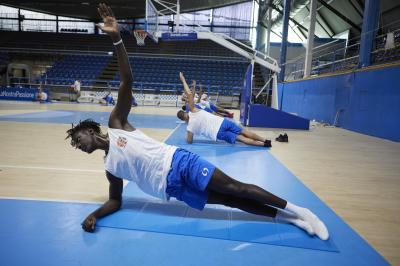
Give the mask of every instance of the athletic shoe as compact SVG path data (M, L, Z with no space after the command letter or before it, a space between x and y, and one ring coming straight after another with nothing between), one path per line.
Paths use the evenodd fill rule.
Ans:
M265 140L264 143L264 147L268 147L268 148L272 147L271 140Z
M284 136L285 142L288 142L288 136L285 132Z
M288 137L286 133L284 135L280 134L276 139L276 141L281 142L288 142Z

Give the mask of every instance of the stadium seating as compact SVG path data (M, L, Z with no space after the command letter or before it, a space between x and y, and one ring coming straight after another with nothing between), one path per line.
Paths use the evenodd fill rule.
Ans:
M9 59L9 55L6 53L0 52L0 66L6 65Z
M136 40L130 35L123 36L125 45L129 54L134 76L134 86L143 90L169 90L178 91L182 90L178 76L179 71L183 71L189 80L195 79L210 93L231 93L232 89L236 90L242 87L243 78L247 63L240 56L225 48L209 40L185 41L172 41L155 43L148 38L144 47L136 45ZM76 49L76 55L65 55L60 59L40 77L40 81L58 85L72 85L76 79L81 79L83 86L96 86L95 81L112 58L106 54L114 49L108 36L102 35L92 35L67 33L13 32L3 32L5 37L2 46L7 47L17 47L35 49L45 49L51 52L62 54L69 53ZM118 86L119 78L118 74L109 82L112 87ZM86 50L93 55L77 55ZM102 83L107 84L108 81Z
M237 91L241 89L245 71L247 66L246 62L228 61L216 61L204 60L182 59L160 58L153 58L135 57L130 59L133 70L135 85L142 89L171 90L182 90L179 79L179 71L183 72L189 82L196 80L198 85L202 84L204 90L210 93L216 93L229 94L233 91ZM117 74L112 83L113 87L119 83L119 74Z
M130 57L130 61L134 77L134 87L143 90L150 90L158 92L162 90L178 92L182 91L178 75L180 71L184 73L190 83L194 79L198 84L202 84L204 89L209 93L214 93L231 94L232 91L239 91L242 86L242 82L247 64L246 62L234 61L218 61L183 58L136 57ZM69 55L62 60L56 62L51 69L41 76L41 81L44 82L57 85L72 85L76 79L80 79L83 86L91 86L96 78L104 68L110 59L110 56ZM113 87L117 87L120 79L118 72L114 79L109 83Z
M91 86L94 81L105 66L110 58L109 56L102 56L80 55L71 55L65 56L63 60L58 61L45 73L41 77L41 81L44 82L57 85L72 85L76 79L80 79L83 86Z

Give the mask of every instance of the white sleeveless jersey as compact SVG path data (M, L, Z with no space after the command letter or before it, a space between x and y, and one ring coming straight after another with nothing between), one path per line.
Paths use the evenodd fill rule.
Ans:
M217 135L222 123L224 119L223 118L209 113L203 110L199 110L198 112L189 112L189 122L188 120L187 130L191 132L195 135L200 135L213 140L217 140Z
M131 132L123 130L109 128L108 132L110 144L108 153L104 160L106 171L119 178L130 180L135 182L141 190L146 193L164 200L167 200L166 190L168 173L171 167L172 159L177 147L165 144L148 137L139 130L135 130Z
M207 108L211 109L210 104L208 101L201 100L199 103L196 103L203 109Z

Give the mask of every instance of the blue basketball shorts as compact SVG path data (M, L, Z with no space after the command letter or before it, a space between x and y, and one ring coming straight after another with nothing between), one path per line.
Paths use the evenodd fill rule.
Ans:
M219 140L223 140L229 143L233 144L237 141L236 140L237 135L241 134L243 129L231 120L225 118L217 134L217 139Z
M208 198L208 193L206 188L215 170L215 166L203 159L199 156L183 149L178 148L174 153L170 171L169 172L167 178L167 185L166 192L169 197L173 197L188 204L190 207L202 210L207 202Z
M211 102L209 102L210 104L210 109L215 112L218 112L218 107Z
M212 111L210 108L206 107L203 108L203 107L197 104L195 104L195 107L200 110L203 110L209 113L213 113L213 109ZM188 113L190 111L189 106L190 105L186 104L185 112Z

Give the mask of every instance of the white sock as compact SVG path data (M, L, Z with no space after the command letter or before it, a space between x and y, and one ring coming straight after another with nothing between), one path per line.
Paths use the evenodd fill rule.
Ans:
M327 240L329 238L329 234L327 229L323 222L313 213L309 210L309 209L297 206L287 201L287 205L284 209L294 213L295 214L304 221L308 222L312 227L315 233L319 238L323 240Z
M293 213L289 213L285 211L278 209L277 212L275 219L278 221L283 222L290 223L304 230L310 235L314 235L315 233L311 224L306 221L304 221L294 214Z

